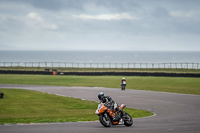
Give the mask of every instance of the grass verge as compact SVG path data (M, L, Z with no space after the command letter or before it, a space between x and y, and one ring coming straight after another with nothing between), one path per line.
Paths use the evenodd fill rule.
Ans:
M98 103L90 101L83 100L75 98L73 98L58 96L51 94L43 93L35 91L19 89L1 89L4 93L4 98L0 100L0 124L13 123L41 123L60 122L64 122L87 121L91 121L98 120L98 116L94 114L95 111L98 105ZM154 115L150 112L146 111L127 108L125 111L130 114L133 118L144 117Z
M0 70L9 70L26 71L45 71L45 69L49 69L51 72L54 68L55 69L60 72L157 72L174 73L200 73L200 69L192 69L170 68L138 68L73 68L53 67L21 67L14 66L12 67L0 67Z
M120 82L122 77L120 76L75 76L55 75L56 76L50 75L11 75L1 74L0 77L0 84L17 84L38 85L45 85L66 86L70 86L91 87L101 87L116 88L120 88ZM170 92L175 93L193 94L200 95L200 78L195 78L173 77L144 77L132 76L128 76L126 77L127 83L127 89L145 90L154 91Z

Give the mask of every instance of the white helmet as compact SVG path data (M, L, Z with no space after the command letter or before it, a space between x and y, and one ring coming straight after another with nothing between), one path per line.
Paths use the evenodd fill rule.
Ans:
M124 80L125 80L125 77L121 78Z

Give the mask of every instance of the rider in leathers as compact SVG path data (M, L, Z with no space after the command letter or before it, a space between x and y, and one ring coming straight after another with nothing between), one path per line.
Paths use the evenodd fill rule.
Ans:
M118 106L116 102L113 101L115 100L111 100L113 99L109 96L104 95L103 91L102 93L101 91L99 94L98 92L98 97L100 101L101 102L106 104L104 105L110 109L118 111L116 110L118 110ZM116 114L113 116L112 115L113 121L120 119L118 118L118 116L119 118L118 113L114 113Z

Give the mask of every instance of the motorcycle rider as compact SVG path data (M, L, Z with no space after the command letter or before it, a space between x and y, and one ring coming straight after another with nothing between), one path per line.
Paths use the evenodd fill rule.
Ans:
M125 77L123 77L121 81L121 85L122 87L124 81L126 83ZM126 84L125 85L126 87Z
M105 103L105 106L112 110L114 110L118 111L119 109L117 103L109 96L104 95L103 91L102 93L101 91L99 94L98 92L98 97L101 103ZM113 118L113 122L114 121L119 119L119 117L118 113L115 113L115 114L111 111L110 110L109 115Z

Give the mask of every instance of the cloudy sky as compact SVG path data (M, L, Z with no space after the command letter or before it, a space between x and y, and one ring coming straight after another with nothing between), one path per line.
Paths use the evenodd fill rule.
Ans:
M0 50L112 50L135 51L146 51L150 50L157 51L200 51L200 0L0 0Z

